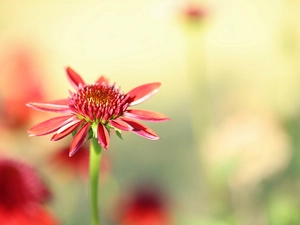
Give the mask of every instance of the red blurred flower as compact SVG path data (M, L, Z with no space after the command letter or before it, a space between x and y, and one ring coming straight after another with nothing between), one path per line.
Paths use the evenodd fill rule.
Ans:
M110 129L114 129L119 137L122 131L130 131L150 140L159 140L158 135L151 129L133 119L137 119L154 122L160 122L169 120L169 118L160 113L150 111L133 109L128 109L128 107L138 104L148 99L159 90L161 83L151 83L139 86L133 89L126 94L122 93L119 88L109 84L106 78L100 77L95 84L90 85L86 84L78 74L70 68L66 68L67 75L76 92L70 92L70 98L46 103L28 103L27 106L43 111L49 111L59 113L65 113L66 115L53 118L33 126L29 131L30 136L38 136L55 133L50 140L56 141L61 139L75 131L76 133L70 147L70 156L74 155L87 139L93 136L97 138L99 143L104 149L108 148L110 139L109 135Z
M89 147L85 145L83 145L78 152L74 156L70 158L68 153L69 151L69 147L65 147L61 149L54 153L50 160L52 166L53 165L61 171L64 171L69 172L72 174L77 175L83 178L87 178L89 174ZM105 179L110 172L110 168L111 168L110 162L106 154L103 154L101 160L101 165L100 174L101 172L100 180Z
M3 225L54 225L58 224L48 211L43 207L42 203L49 199L50 193L46 186L39 178L36 172L29 166L21 162L10 160L0 158L0 224Z
M183 12L183 16L187 19L193 21L200 21L204 19L207 15L207 9L196 4L192 3L190 3L184 8Z
M0 123L6 127L13 128L18 128L27 124L32 117L32 112L24 105L29 101L33 99L41 101L43 97L43 90L39 81L38 83L37 77L42 75L37 68L35 55L32 53L32 49L28 49L23 47L18 46L17 49L5 55L0 61L1 70L0 73L1 78L0 79L1 83L0 88Z
M165 196L160 190L151 184L145 186L141 186L135 189L131 194L122 199L117 203L116 216L115 220L117 220L116 222L121 225L169 225L173 224L171 218L170 212L168 208Z

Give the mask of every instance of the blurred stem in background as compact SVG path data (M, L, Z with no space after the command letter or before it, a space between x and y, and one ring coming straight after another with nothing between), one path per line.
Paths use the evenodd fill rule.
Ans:
M212 110L210 98L209 94L209 90L208 79L206 75L205 41L204 40L204 17L206 17L206 13L205 9L195 4L196 5L191 4L185 11L186 21L187 52L188 74L188 82L190 94L190 109L194 134L194 138L198 141L202 136L203 132L208 126L211 120Z
M189 102L189 107L194 143L194 148L197 152L205 150L200 148L200 145L209 126L211 126L212 120L212 103L210 95L210 88L206 70L205 41L205 30L207 14L206 8L200 2L191 2L185 10L183 16L184 16L186 40L188 75L188 84L190 97ZM208 174L205 173L205 165L200 157L198 169L200 170L200 177L203 190L204 188L205 197L203 205L205 205L203 215L209 215L211 212L211 196L209 193L211 189L209 183Z
M99 215L98 210L98 180L99 176L100 168L101 157L102 149L98 142L98 139L93 137L91 141L90 148L90 195L92 219L92 225L100 225Z

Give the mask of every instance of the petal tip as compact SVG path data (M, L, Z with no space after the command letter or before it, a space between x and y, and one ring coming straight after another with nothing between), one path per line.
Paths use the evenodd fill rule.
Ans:
M50 141L54 141L52 142L56 141L55 136L55 135L51 137Z
M99 145L103 147L106 151L107 150L110 142L110 138L109 133L105 126L104 125L100 123L98 126L97 130L98 140Z
M29 102L24 105L30 108L34 108L34 102Z
M76 153L78 149L70 149L69 153L69 157L71 157Z
M133 109L129 109L124 113L124 117L128 117L134 119L142 120L152 122L164 122L168 120L170 120L170 118L165 115L161 113L145 110Z
M153 82L155 83L150 83L139 86L133 89L127 93L130 97L129 104L131 106L136 105L148 99L158 91L161 85L161 83L159 82Z
M147 139L155 141L157 140L159 140L162 139L158 136L154 136L150 138Z
M67 67L66 66L66 70L67 76L70 82L75 89L78 89L80 86L85 84L85 83L79 74L72 69L73 68Z
M101 144L98 140L99 145L106 151L107 151L108 147L106 144L105 146L101 145Z

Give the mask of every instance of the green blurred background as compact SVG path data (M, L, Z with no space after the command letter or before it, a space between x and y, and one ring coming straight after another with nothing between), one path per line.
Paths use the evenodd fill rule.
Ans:
M64 67L69 66L83 76L86 82L94 82L102 73L126 92L139 85L157 81L163 83L160 91L146 102L136 107L161 112L169 116L171 120L165 123L147 123L162 139L158 141L150 141L129 133L124 133L123 141L112 135L110 150L105 152L110 161L111 169L107 179L100 183L100 195L101 213L106 224L114 224L110 220L117 197L131 192L135 185L146 183L163 189L172 223L176 225L300 225L300 138L300 91L298 87L300 82L300 0L237 1L227 0L188 1L184 0L104 0L100 1L84 0L41 1L35 0L0 0L0 101L22 99L24 92L36 88L35 83L41 89L45 100L65 98L72 89L65 75ZM1 154L10 157L21 158L33 164L41 173L53 191L53 198L49 206L64 225L89 224L88 183L84 180L62 175L46 163L51 154L70 143L71 138L58 142L49 142L50 137L28 138L26 130L35 123L55 115L35 112L34 116L20 127L14 128L0 125ZM1 104L1 112L13 105ZM3 112L1 122L7 120ZM26 109L23 103L20 111ZM21 61L22 67L16 70Z

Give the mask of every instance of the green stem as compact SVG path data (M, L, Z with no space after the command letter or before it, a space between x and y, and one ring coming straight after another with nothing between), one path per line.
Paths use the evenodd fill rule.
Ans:
M100 168L101 155L102 149L98 142L97 138L92 138L90 148L90 163L89 167L90 177L90 195L92 219L92 225L100 225L100 223L98 211L98 180L99 176Z

